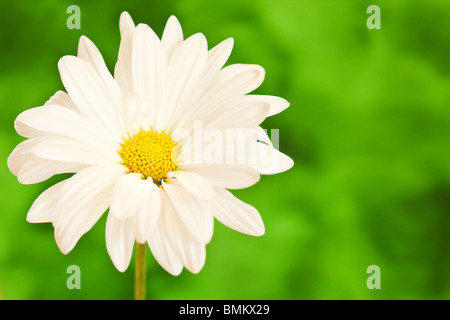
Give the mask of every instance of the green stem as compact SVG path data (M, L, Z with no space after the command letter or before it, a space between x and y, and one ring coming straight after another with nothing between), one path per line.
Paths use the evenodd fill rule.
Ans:
M146 300L146 244L137 243L137 254L136 258L135 279L135 300Z

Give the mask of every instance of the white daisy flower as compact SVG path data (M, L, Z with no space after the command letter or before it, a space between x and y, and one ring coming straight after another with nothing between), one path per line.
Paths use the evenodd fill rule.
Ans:
M291 159L274 148L268 136L259 125L267 117L280 112L290 105L280 97L248 94L261 84L265 74L263 68L257 65L235 64L223 67L232 50L233 38L227 39L208 51L205 35L198 33L184 40L180 24L174 16L169 18L161 39L145 23L135 26L129 14L125 12L120 17L121 42L113 77L108 70L98 49L87 37L81 36L77 56L63 56L58 63L61 78L67 92L59 91L42 106L24 111L14 121L17 132L28 139L18 145L8 159L8 167L23 185L37 183L59 173L76 173L69 178L50 187L37 198L28 212L27 221L35 223L51 222L54 227L56 244L65 255L72 250L82 235L89 231L109 207L105 232L107 250L118 271L126 271L132 255L134 243L148 244L154 257L165 270L174 275L179 275L183 267L194 273L199 272L205 263L205 245L212 239L214 218L231 228L256 237L265 233L264 224L257 210L233 196L227 189L246 188L256 183L262 174L272 174L288 170L293 164ZM230 132L234 134L233 140L225 139Z

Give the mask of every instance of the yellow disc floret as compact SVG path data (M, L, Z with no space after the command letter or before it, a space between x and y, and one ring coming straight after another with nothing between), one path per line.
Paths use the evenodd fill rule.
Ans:
M156 132L151 129L148 131L140 130L139 132L127 139L123 138L124 142L120 144L122 147L119 154L123 160L122 164L128 168L130 172L141 173L145 179L152 178L156 183L160 183L161 180L166 177L168 172L172 171L177 167L173 161L173 151L176 144L164 131L160 132Z

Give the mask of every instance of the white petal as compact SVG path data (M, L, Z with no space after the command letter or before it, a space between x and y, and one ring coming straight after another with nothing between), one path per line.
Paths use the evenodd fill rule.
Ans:
M158 94L161 94L161 89L165 83L165 79L167 66L167 59L161 43L158 37L148 25L142 24L138 24L134 33L132 57L132 72L134 87L137 93L143 96L153 97Z
M51 97L50 98L44 105L56 105L63 106L78 112L78 108L75 105L70 97L66 92L59 90Z
M147 106L149 105L148 99L143 99L134 94L128 96L124 101L124 118L127 132L127 136L131 136L135 134L144 127L143 121L150 117ZM152 120L155 118L151 116Z
M217 73L224 65L228 59L230 55L233 48L234 42L234 38L228 38L217 45L208 52L208 74L211 78L208 80L212 80Z
M143 180L141 173L128 173L121 177L116 184L113 191L110 209L110 214L111 214L120 219L125 219L136 214L142 203L150 194L153 182Z
M164 207L165 207L164 214L168 236L172 247L183 264L187 269L193 273L198 273L202 268L205 262L206 252L205 244L203 242L199 241L190 233L182 222L179 216L175 213L176 209L172 206L173 202L165 200L168 197L163 197L165 202Z
M81 164L66 162L60 162L43 159L31 155L25 162L21 168L18 174L18 181L23 184L32 184L41 182L48 179L54 175L64 173L72 173L77 172L85 168L87 166Z
M195 113L188 118L183 126L188 128L190 123L191 127L195 121L204 119L207 116L219 109L232 100L237 99L259 87L263 80L265 75L265 71L261 66L246 64L233 64L222 69L197 103Z
M210 241L213 233L213 219L205 204L195 198L181 187L177 185L176 186L172 180L167 183L163 182L163 188L179 218L183 223L192 236L202 243L206 244Z
M115 67L114 72L114 76L124 95L130 95L134 93L133 83L132 76L132 52L133 42L134 28L132 29L127 29L122 35L122 36L119 48L118 58Z
M7 160L7 164L10 171L16 176L17 176L21 168L24 164L28 157L30 157L32 148L39 143L42 142L42 139L36 138L31 138L33 139L28 139L19 143L9 156Z
M214 216L222 223L230 228L243 233L256 236L262 236L265 232L265 227L260 215L256 209L250 205L245 203L237 198L227 190L222 188L215 188L216 192L213 208L215 209Z
M224 96L232 95L237 96L244 95L254 90L260 86L264 79L265 75L265 71L261 66L252 64L232 64L222 69L212 85L211 86L212 91L219 91Z
M57 161L74 163L75 164L100 165L106 165L120 162L120 158L118 154L100 152L95 146L87 144L74 140L66 138L49 138L33 147L31 154L40 158Z
M115 183L123 174L123 167L119 165L114 166L97 166L89 167L81 171L69 178L60 191L60 197L55 209L55 218L53 222L55 229L55 239L60 250L65 254L71 251L82 235L89 231L107 209L111 201L112 191Z
M134 218L134 230L136 237L137 243L145 243L150 233L155 227L161 212L161 192L160 188L155 185L151 180L142 180L147 183L150 190L149 194L145 198L141 204L133 218Z
M209 201L213 198L214 190L210 183L206 179L199 175L195 173L186 171L181 171L177 171L171 172L167 176L176 178L180 185L186 189L190 193L195 197L201 200Z
M171 245L167 234L166 227L163 215L161 215L158 221L157 225L150 233L148 239L148 243L151 251L155 258L158 262L166 271L175 276L180 274L182 270L183 266L173 249Z
M258 160L259 172L262 174L274 174L283 172L288 170L293 167L294 163L292 159L286 155L282 153L273 147L263 143L258 143L257 151L258 153Z
M118 86L116 82L109 71L100 52L93 42L85 36L81 36L79 41L78 52L78 57L89 63L97 73L101 80L105 83L110 95L115 99L120 100L122 96L121 91Z
M217 45L208 51L207 66L205 73L202 79L202 85L196 88L197 92L193 95L196 96L203 93L206 88L210 86L212 81L218 74L220 70L224 65L228 59L231 53L234 43L234 38L228 38Z
M272 116L281 112L288 108L291 104L286 100L280 97L267 95L246 95L245 98L248 101L263 101L269 104L270 108L270 109L267 116Z
M27 125L16 121L14 124L14 126L18 134L24 137L29 138L35 138L43 135L43 132L37 130Z
M190 128L190 127L194 121L202 119L202 112L204 112L204 108L199 107L202 96L203 95L208 92L208 88L211 84L212 80L216 77L228 58L231 52L234 42L234 38L228 38L220 43L210 50L208 52L207 65L204 73L197 85L193 90L191 98L189 103L183 111L183 116L179 119L177 124L179 128Z
M177 164L181 165L196 164L210 165L214 164L218 165L225 164L250 164L247 159L250 159L249 153L253 145L257 143L259 135L257 128L238 128L232 127L219 129L215 128L209 128L205 129L194 126L193 134L187 135L187 138L179 141L178 146L181 151L176 160Z
M66 182L68 180L64 180L50 187L40 194L33 203L29 211L28 212L26 220L31 223L35 223L54 222L54 210L59 199L61 195L60 191Z
M115 140L119 140L123 130L123 126L118 112L121 108L116 104L118 103L111 93L119 90L119 86L109 87L112 82L103 82L93 67L81 58L70 56L65 56L59 60L58 65L62 81L68 93L78 108L88 119L92 119L106 128Z
M134 243L135 240L133 232L133 224L131 219L117 219L113 214L108 214L105 234L107 251L114 265L120 272L124 272L128 267L132 256Z
M150 117L154 119L159 116L162 112L161 108L166 105L167 71L167 57L163 48L160 40L151 28L143 24L139 24L134 33L132 57L132 77L135 92L147 102L142 106L146 106L146 110L140 110L140 113L146 114ZM157 129L161 130L158 125L159 121L155 120Z
M183 34L181 26L177 18L173 15L169 17L169 18L164 29L161 41L166 52L168 59L169 60L178 46L183 42Z
M135 26L133 21L129 13L125 11L121 13L119 21L119 26L121 35L123 38L123 34L130 28L130 29L134 29Z
M191 171L197 173L207 179L213 185L231 189L240 189L249 187L259 181L260 175L254 167L244 164L213 164L209 165L195 164L188 164L184 165L179 165L179 170L186 171Z
M240 128L252 128L259 125L260 123L264 121L268 114L270 107L265 101L245 101L245 98L228 104L211 115L208 119L203 122L205 129L213 128L218 129L223 129L239 127Z
M112 146L116 147L116 143L107 134L85 118L77 112L61 106L53 105L46 105L46 106L29 109L19 114L15 121L15 128L20 135L32 137L41 136L50 134L70 138L90 144L94 144L97 149L106 151L111 149Z
M179 128L187 127L195 121L203 118L195 118L198 114L198 102L201 97L209 86L210 86L212 81L217 75L230 55L234 42L233 38L228 38L220 43L209 51L208 50L207 65L204 73L197 85L193 89L190 100L187 102L182 114L177 124Z
M176 124L178 117L182 116L184 111L191 105L193 91L198 85L206 69L207 63L207 41L203 34L197 33L185 40L175 51L170 61L168 71L169 75L168 84L170 88L168 92L169 97L165 117L161 124L171 128Z

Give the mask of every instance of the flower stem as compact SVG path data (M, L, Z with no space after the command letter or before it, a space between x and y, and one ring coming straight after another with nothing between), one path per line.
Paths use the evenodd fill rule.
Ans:
M137 243L137 254L136 258L135 279L135 300L146 300L146 244Z

